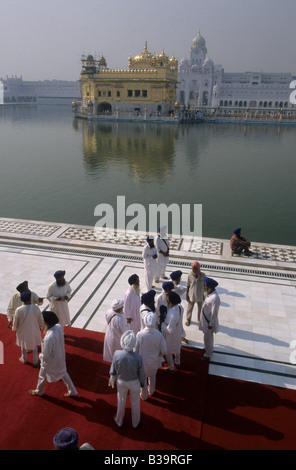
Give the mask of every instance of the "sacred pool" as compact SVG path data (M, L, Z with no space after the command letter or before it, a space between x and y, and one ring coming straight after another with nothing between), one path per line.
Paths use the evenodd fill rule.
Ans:
M94 226L98 219L95 214L95 207L104 203L113 207L116 213L118 196L124 197L125 205L140 204L149 211L149 205L154 204L202 205L202 236L227 239L231 237L233 229L239 226L243 228L242 234L258 242L293 245L296 222L294 215L296 161L295 156L296 126L227 124L169 124L118 122L90 122L73 118L71 107L62 106L43 106L23 107L0 108L1 168L1 217Z

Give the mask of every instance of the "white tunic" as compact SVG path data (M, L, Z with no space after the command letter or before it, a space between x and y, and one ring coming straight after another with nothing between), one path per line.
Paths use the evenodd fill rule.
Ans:
M175 285L173 291L177 293L180 297L187 291L187 288L185 286L181 286L181 284L177 285Z
M112 363L114 352L121 349L120 340L122 334L129 329L128 324L123 314L114 311L111 309L106 312L105 316L107 324L107 328L104 340L103 357L104 361Z
M23 305L17 308L15 312L12 331L16 331L16 344L21 347L30 350L41 344L41 329L43 328L44 324L43 318L40 309L37 305Z
M160 277L164 275L166 267L169 261L169 256L165 256L162 252L169 254L169 249L170 243L168 239L165 239L158 235L156 239L155 243L158 253L157 266L158 264L157 270L159 278Z
M200 318L199 329L205 333L209 331L208 326L212 327L211 331L214 333L217 333L219 329L218 313L220 304L220 298L216 290L215 290L205 298L202 308L201 314Z
M163 355L167 353L166 343L162 334L157 329L145 327L144 329L138 332L136 341L135 352L142 356L144 370L147 378L157 373L157 369L161 366L161 364L164 360Z
M157 255L157 251L156 247L151 248L148 243L147 243L143 249L142 253L142 257L144 262L145 277L147 292L151 289L154 277L156 275L157 271L157 258L153 258L153 256Z
M123 309L125 319L130 318L133 320L129 324L130 329L132 329L136 333L141 329L140 318L140 310L141 304L140 295L136 294L133 290L132 286L129 286L125 294L124 299L124 305Z
M17 308L25 304L22 302L20 296L22 295L18 292L16 292L12 297L7 308L7 315L8 321L12 321L12 319ZM36 304L41 306L42 302L39 302L39 298L37 294L33 292L31 292L31 304Z
M59 300L61 301L55 300L59 297L67 296L69 300L72 291L69 283L66 281L64 286L58 286L56 282L57 281L53 281L51 285L49 286L47 294L47 298L49 299L49 310L53 312L57 315L59 319L59 323L63 326L70 325L71 320L70 319L70 314L67 300Z
M183 316L183 306L180 304L174 306L168 310L168 312L164 322L162 323L161 330L165 338L166 343L167 347L167 354L176 354L180 352L182 338L184 335L182 322Z
M159 310L162 305L168 308L167 299L165 291L164 291L157 295L155 302L155 313L157 317L157 322L158 324L160 314L160 310Z
M65 375L67 371L66 366L65 349L64 340L64 334L62 326L59 323L47 330L47 331L43 341L42 341L40 358L41 362L41 367L44 367L46 373L46 377L48 382L55 382L61 379Z

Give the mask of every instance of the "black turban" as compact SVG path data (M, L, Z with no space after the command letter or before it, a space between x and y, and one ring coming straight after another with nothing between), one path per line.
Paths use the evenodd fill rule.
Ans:
M44 311L43 314L43 318L45 323L51 326L55 325L55 324L59 323L59 320L57 316L54 312L48 311Z

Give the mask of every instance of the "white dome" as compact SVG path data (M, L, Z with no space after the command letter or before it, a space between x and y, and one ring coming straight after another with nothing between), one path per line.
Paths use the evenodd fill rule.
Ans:
M205 59L203 64L204 66L209 65L214 65L213 61L207 56Z
M200 47L204 47L206 46L206 42L203 36L199 32L197 36L192 40L192 49L194 49Z

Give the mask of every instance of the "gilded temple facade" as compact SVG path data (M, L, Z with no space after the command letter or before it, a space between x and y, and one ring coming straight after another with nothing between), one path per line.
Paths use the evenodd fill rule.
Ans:
M97 60L91 55L82 58L82 68L80 77L81 87L82 106L81 111L95 116L105 115L156 116L172 116L174 113L178 75L178 61L173 57L169 58L163 51L158 55L150 53L147 48L147 42L145 42L144 50L133 58L129 57L129 68L125 70L108 69L104 56Z

